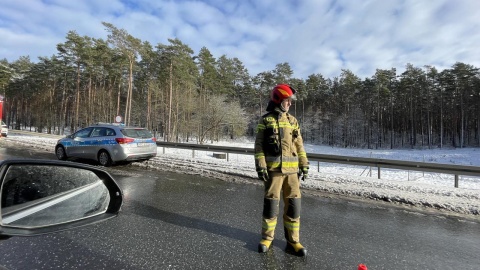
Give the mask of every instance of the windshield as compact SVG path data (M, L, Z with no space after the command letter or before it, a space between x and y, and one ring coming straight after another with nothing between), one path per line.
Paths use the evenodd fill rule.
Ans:
M153 137L151 133L147 130L138 128L140 129L124 129L121 131L125 136L133 138L151 138Z

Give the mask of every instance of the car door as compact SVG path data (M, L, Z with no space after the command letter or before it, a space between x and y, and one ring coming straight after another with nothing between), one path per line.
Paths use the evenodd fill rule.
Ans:
M86 147L89 149L86 149L85 157L91 159L97 159L97 155L100 150L100 149L104 148L105 143L106 129L105 127L94 127L92 132L90 136L90 144Z
M67 154L69 156L73 157L86 158L86 154L85 154L89 144L91 143L90 140L90 135L93 129L92 127L87 127L89 128L82 129L78 131L72 135L72 144L69 148Z

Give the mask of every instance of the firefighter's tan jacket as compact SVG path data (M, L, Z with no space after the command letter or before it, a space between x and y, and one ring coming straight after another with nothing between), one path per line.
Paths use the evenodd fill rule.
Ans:
M275 111L270 112L262 116L257 125L257 133L255 143L255 163L257 170L260 168L265 168L269 171L280 171L285 174L298 173L299 167L308 167L308 161L304 147L297 119L288 113L276 108ZM277 150L275 144L279 145Z

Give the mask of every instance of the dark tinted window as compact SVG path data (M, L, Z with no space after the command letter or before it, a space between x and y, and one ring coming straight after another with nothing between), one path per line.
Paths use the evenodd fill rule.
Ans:
M133 138L151 138L153 137L151 133L148 130L144 129L123 129L122 132L125 136Z
M99 137L106 136L106 128L100 127L95 127L93 131L91 137Z
M115 130L110 128L106 128L106 135L104 136L115 136L116 134Z

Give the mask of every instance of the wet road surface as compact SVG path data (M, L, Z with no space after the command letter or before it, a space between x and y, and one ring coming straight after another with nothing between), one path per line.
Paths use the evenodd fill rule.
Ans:
M371 269L477 269L480 264L480 223L472 220L419 213L372 203L355 202L304 195L302 205L301 239L308 251L308 258L300 258L285 252L285 242L280 218L272 250L265 254L257 254L257 245L260 238L263 187L259 185L232 183L197 176L151 171L133 166L119 166L108 169L124 191L124 204L121 214L115 219L70 231L28 238L15 237L0 242L0 264L12 269L357 269L358 263L364 263Z

